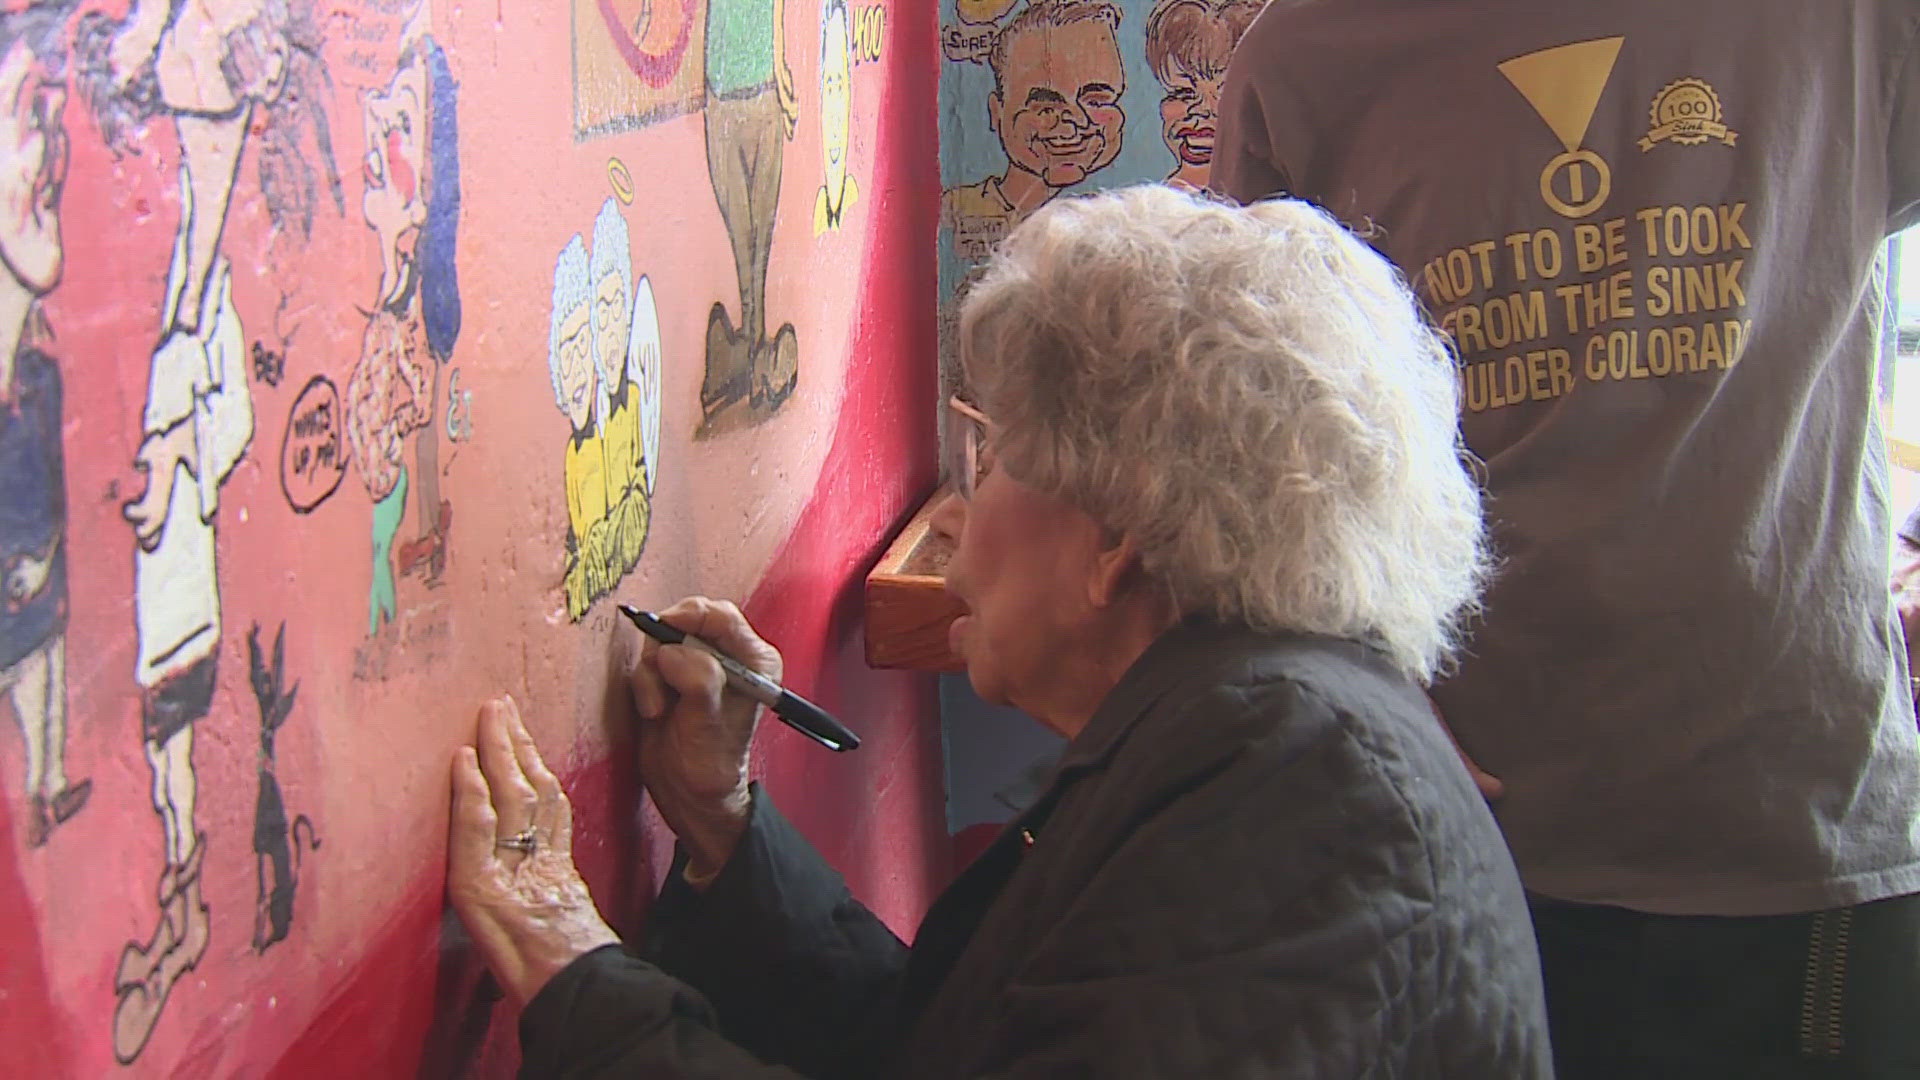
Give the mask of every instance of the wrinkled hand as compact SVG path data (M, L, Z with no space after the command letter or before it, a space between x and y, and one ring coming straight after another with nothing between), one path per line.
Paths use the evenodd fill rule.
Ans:
M1429 704L1435 717L1439 722L1483 798L1490 802L1497 800L1504 795L1504 784L1500 779L1484 771L1464 749L1453 734L1436 702L1429 698Z
M1901 536L1896 543L1890 584L1904 633L1910 678L1920 675L1920 547ZM1915 700L1920 703L1920 684L1910 682L1909 686Z
M726 686L724 673L711 655L690 646L664 646L647 636L629 678L637 713L640 775L665 821L689 852L688 877L708 879L724 867L745 828L749 813L748 753L761 705ZM693 596L658 613L661 620L705 640L748 667L777 682L783 672L779 652L758 636L733 603Z
M477 747L460 747L451 769L453 802L448 860L448 897L504 990L523 1008L551 978L579 956L619 940L599 914L571 857L571 808L568 798L541 758L510 697L489 702L481 709ZM499 841L530 832L535 843L530 853L500 846Z

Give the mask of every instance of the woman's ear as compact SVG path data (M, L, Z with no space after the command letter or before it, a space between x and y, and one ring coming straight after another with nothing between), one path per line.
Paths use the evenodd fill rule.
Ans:
M1093 570L1088 579L1088 600L1095 609L1111 606L1126 593L1130 579L1139 567L1138 551L1130 537L1096 526L1098 541Z

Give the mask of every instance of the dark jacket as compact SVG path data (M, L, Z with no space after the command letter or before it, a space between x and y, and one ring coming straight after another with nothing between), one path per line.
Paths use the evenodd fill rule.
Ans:
M724 1077L1270 1077L1531 1080L1552 1075L1537 955L1521 887L1493 820L1417 687L1368 647L1329 639L1259 634L1191 623L1171 629L1136 662L1065 752L1050 787L930 908L911 951L848 894L842 881L756 790L752 825L708 892L695 895L675 870L654 911L642 961L613 946L580 958L534 997L521 1021L525 1076Z

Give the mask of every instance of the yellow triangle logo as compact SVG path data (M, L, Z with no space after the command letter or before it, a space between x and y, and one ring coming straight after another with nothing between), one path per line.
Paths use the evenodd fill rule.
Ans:
M1511 59L1499 65L1499 70L1529 102L1570 153L1580 148L1625 38L1613 37L1555 47Z

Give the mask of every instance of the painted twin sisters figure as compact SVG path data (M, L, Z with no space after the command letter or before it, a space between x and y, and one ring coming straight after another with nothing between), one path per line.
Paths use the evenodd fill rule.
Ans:
M565 452L564 477L569 526L568 553L563 590L570 619L579 620L594 600L607 594L638 561L649 529L651 500L659 457L660 389L660 332L652 285L645 275L634 280L627 223L615 199L607 198L595 219L591 254L579 233L570 238L558 258L553 285L548 358L555 403L571 424Z

